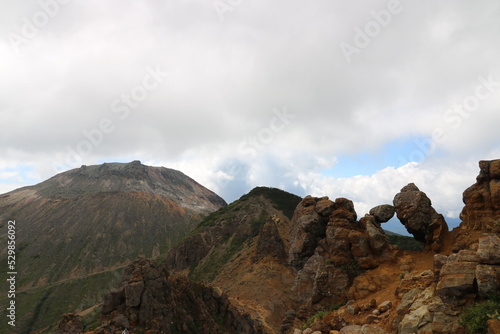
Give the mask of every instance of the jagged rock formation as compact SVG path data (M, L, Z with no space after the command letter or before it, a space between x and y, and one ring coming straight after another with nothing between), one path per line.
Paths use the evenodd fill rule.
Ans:
M316 248L320 240L324 239L326 235L326 226L335 206L335 203L331 201L326 197L322 198L314 198L308 195L298 205L291 223L290 237L292 242L289 251L289 263L297 269L301 269L309 258L313 255Z
M352 201L344 198L339 198L334 201L329 200L328 197L316 198L307 195L298 205L291 223L292 227L290 233L289 264L297 269L297 276L293 290L294 304L294 313L296 317L303 318L327 307L345 302L346 293L353 279L365 269L374 268L383 262L391 259L391 249L388 239L373 215L367 215L356 222L357 216ZM292 324L292 316L284 319L282 332L286 332Z
M145 258L141 258L132 263L125 271L120 289L112 292L105 297L103 305L101 325L92 332L98 334L119 331L129 328L134 332L143 331L150 333L240 333L244 334L262 333L262 328L260 324L231 304L227 295L205 285L193 282L186 278L169 273L165 267Z
M456 238L453 249L456 251L467 248L476 243L482 232L495 233L500 233L500 160L495 160L491 161L479 161L480 172L476 179L476 183L464 191L463 196L463 201L465 205L460 215L462 221L456 234Z
M433 207L431 201L424 192L420 191L415 184L411 183L402 188L400 193L396 194L394 201L394 205L396 212L398 218L410 233L418 240L430 245L433 250L437 252L442 248L444 240L448 231L448 227L442 215L437 213Z
M432 207L430 199L413 184L404 187L394 200L394 205L380 205L358 220L352 201L341 197L333 201L326 197L317 198L308 196L301 200L282 191L259 187L232 204L207 217L189 236L169 253L165 266L143 259L128 268L120 288L106 295L102 307L103 319L95 334L110 330L118 332L128 327L153 334L161 332L183 333L250 332L309 334L355 333L376 334L396 333L401 334L447 334L464 333L458 322L466 306L500 293L500 230L496 229L498 198L496 191L498 162L482 162L478 182L464 193L465 208L462 214L464 221L460 227L448 233L444 219ZM380 225L393 217L394 211L416 238L428 244L424 250L408 250L391 246ZM78 330L79 318L65 317L58 327ZM194 283L179 273L200 281L209 282L215 289L200 283ZM309 317L308 330L298 330ZM489 328L498 324L492 321Z
M286 261L287 255L285 249L285 245L282 237L279 232L278 226L280 222L280 218L275 215L270 217L259 233L255 253L253 260L255 262L262 260L267 257L273 257L280 262L283 263Z
M93 306L103 292L116 282L120 275L118 270L140 255L155 257L165 253L171 246L193 230L204 216L226 205L223 199L179 171L160 167L148 167L136 161L130 163L110 163L93 166L84 166L57 175L37 185L22 188L0 196L0 221L16 220L17 242L19 257L17 288L27 292L17 295L24 307L18 313L18 326L25 332L48 325L55 320L52 316L77 308L81 310ZM70 308L70 301L63 297L68 293L69 283L82 279L75 286L82 286L81 293L87 295ZM27 297L31 287L45 290L40 301ZM6 247L0 250L0 259L6 259ZM52 312L46 311L44 304L53 306ZM92 280L91 285L84 284L86 278ZM24 323L31 328L23 328ZM4 329L1 323L0 332Z
M480 172L477 178L477 182L463 192L463 201L465 205L460 216L462 220L461 226L469 230L492 231L500 231L500 160L492 161L479 161Z

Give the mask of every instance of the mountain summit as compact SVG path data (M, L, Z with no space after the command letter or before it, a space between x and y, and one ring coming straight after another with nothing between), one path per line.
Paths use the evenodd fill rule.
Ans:
M68 199L90 194L120 192L137 192L161 195L173 201L178 201L180 206L185 208L209 212L215 211L226 204L224 200L214 193L179 171L163 167L153 167L144 165L137 160L130 163L106 163L99 165L88 166L84 165L78 168L57 175L35 186L27 188L33 189L46 196L52 198Z
M227 205L222 198L179 171L162 167L145 166L138 161L127 163L105 163L100 165L86 166L61 173L39 184L21 188L0 196L0 222L5 225L8 220L16 220L16 247L18 278L17 283L18 291L28 294L36 289L47 294L41 305L33 304L31 310L27 307L27 318L42 312L58 293L57 289L64 282L68 283L91 276L97 281L93 291L98 299L105 288L101 283L108 285L120 277L121 273L114 274L110 277L95 279L100 275L104 275L118 268L122 269L138 256L157 257L164 253L174 244L181 240L196 227L203 217ZM90 298L85 303L73 306L80 310L91 305ZM2 258L6 257L5 248L0 254Z

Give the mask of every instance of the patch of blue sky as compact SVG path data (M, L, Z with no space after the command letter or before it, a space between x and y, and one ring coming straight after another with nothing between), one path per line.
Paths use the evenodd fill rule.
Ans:
M352 154L343 154L337 155L337 164L329 169L322 171L322 175L338 178L347 178L359 175L372 175L378 171L388 167L398 168L410 162L422 163L431 156L443 156L443 151L427 137L409 137L403 139L391 141L378 149Z
M7 168L0 171L0 183L5 184L32 184L40 181L33 177L34 173L33 166L27 165L21 165L14 168Z

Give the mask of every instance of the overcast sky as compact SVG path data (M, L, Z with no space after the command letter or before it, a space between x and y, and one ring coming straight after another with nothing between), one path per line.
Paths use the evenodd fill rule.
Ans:
M86 165L105 162L141 160L144 164L177 168L231 202L258 185L278 187L302 195L345 197L354 200L358 214L362 216L374 205L391 202L394 196L406 183L413 182L428 194L437 210L448 217L457 217L462 208L461 193L476 180L478 160L500 158L500 4L497 0L461 1L328 1L324 0L296 1L222 0L210 1L39 0L0 2L0 193L43 181L59 172Z

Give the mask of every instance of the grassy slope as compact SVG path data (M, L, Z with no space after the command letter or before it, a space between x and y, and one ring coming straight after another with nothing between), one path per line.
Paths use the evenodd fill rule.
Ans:
M210 251L204 259L198 263L193 264L190 269L189 277L197 281L201 281L210 282L215 278L232 256L241 250L245 242L257 236L261 228L276 211L281 211L283 214L291 219L293 213L301 198L297 196L275 188L262 187L258 187L231 204L211 214L204 220L200 224L192 234L199 233L212 233L216 242ZM190 242L188 238L185 242Z

